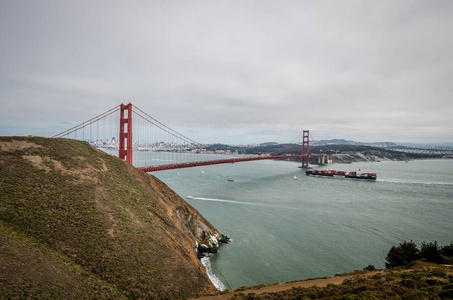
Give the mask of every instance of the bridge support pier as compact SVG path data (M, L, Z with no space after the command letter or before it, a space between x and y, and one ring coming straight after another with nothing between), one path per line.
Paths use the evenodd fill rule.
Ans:
M132 159L132 104L130 103L126 105L120 104L120 122L119 143L119 158L125 160L132 165L133 160ZM128 114L126 119L124 114L127 109ZM124 130L127 129L127 131Z

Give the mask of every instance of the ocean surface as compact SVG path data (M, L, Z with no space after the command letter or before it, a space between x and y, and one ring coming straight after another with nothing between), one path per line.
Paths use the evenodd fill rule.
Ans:
M151 173L164 182L199 211L222 233L232 238L232 244L222 244L218 253L202 260L214 284L220 289L288 281L333 275L362 269L370 264L384 269L386 256L391 247L405 241L412 240L419 245L424 241L436 241L441 245L448 245L453 239L453 160L421 160L409 161L343 164L335 164L312 167L350 171L377 172L377 181L307 176L299 167L300 163L287 161L261 161L200 167ZM194 199L187 199L188 194Z

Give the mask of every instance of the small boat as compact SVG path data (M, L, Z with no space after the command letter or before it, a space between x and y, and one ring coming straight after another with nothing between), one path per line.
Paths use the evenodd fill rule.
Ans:
M187 196L188 199L193 199L195 197L188 195L190 196Z
M228 178L228 181L235 181L234 178Z
M298 180L297 176L296 175L292 178L295 180Z

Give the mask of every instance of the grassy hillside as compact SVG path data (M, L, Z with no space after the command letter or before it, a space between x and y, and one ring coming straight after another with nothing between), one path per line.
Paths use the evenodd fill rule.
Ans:
M350 300L405 299L409 300L418 299L453 299L453 270L447 266L418 261L406 266L392 269L355 271L351 273L322 278L311 279L275 284L263 284L252 287L243 287L232 291L228 290L214 295L195 298L201 300L211 300L232 299L239 300L264 299L268 300L275 299L319 299L330 300L335 299Z
M100 298L181 298L201 292L208 292L214 289L197 257L197 244L210 244L212 236L222 236L197 211L156 178L137 170L119 159L95 149L86 143L72 140L31 137L0 137L0 293L3 297Z

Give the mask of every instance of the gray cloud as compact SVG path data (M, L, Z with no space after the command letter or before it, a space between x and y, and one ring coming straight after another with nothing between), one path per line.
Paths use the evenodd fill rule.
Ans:
M453 83L453 3L449 1L280 1L82 1L21 1L5 0L0 3L0 100L2 105L0 135L19 134L51 135L88 119L122 102L131 102L161 121L200 141L242 143L251 140L270 140L281 136L284 142L288 133L309 128L315 137L339 137L364 140L425 141L452 141Z

